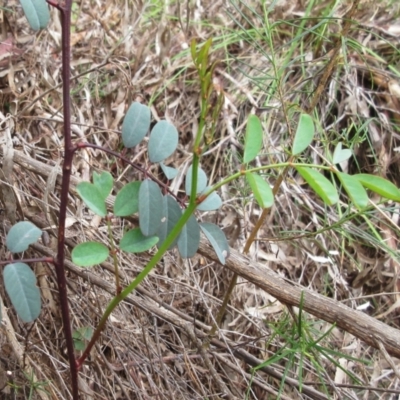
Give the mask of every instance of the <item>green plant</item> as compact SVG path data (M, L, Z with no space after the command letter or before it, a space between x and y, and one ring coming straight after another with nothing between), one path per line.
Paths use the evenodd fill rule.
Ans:
M71 335L70 328L64 270L65 222L72 157L77 150L88 147L99 149L96 145L84 142L73 144L70 136L69 75L69 29L71 2L67 0L66 4L49 3L61 11L63 20L63 54L65 158L64 162L59 225L57 259L40 259L56 266L64 326L70 360L73 391L73 399L77 398L77 371L81 366L101 332L111 312L138 286L167 251L176 245L182 257L191 257L197 252L201 230L210 241L223 264L230 252L224 233L214 224L197 222L195 216L198 212L218 209L222 202L216 191L222 186L244 177L252 191L257 202L264 211L268 211L289 168L294 168L305 182L310 185L328 206L338 202L340 193L350 199L351 207L364 213L368 210L369 202L366 189L371 190L386 199L400 201L400 190L385 179L368 175L351 175L341 172L337 165L351 157L352 152L339 141L332 154L320 154L325 163L295 162L313 141L315 133L314 115L305 112L298 106L298 111L292 110L292 116L298 120L288 161L255 167L251 163L261 153L264 133L260 119L255 115L250 116L247 123L244 143L243 164L240 170L209 188L206 174L200 167L201 156L213 140L216 122L224 100L223 95L215 91L212 80L217 63L211 63L209 59L211 40L199 47L192 41L191 52L200 84L200 113L198 130L194 140L192 166L187 173L185 185L185 195L177 198L170 193L168 186L149 173L147 169L132 163L121 154L108 149L101 149L137 169L142 175L143 180L128 183L118 191L113 211L114 216L124 218L139 213L139 227L125 232L119 244L112 233L105 200L113 188L113 176L107 171L93 174L93 183L85 182L78 185L78 191L84 202L94 213L106 219L109 229L109 246L94 242L84 243L75 247L72 253L72 260L79 266L86 267L100 263L111 255L114 263L116 283L115 297L110 302L92 336L89 329L81 328ZM41 307L39 290L36 286L36 278L27 263L40 260L8 260L4 269L4 279L7 292L18 314L24 322L30 322L39 316ZM175 127L167 121L158 121L151 131L148 148L148 158L151 163L159 163L167 180L171 180L178 171L162 163L177 150L178 133ZM139 144L150 128L150 108L135 101L128 110L122 128L121 137L125 148L131 148ZM158 249L150 261L128 286L122 287L119 281L118 251L140 252L150 249L156 245ZM29 222L23 221L13 226L7 236L7 248L14 254L24 251L39 238L42 232ZM28 5L34 8L29 21L34 29L40 29L48 20L42 2L33 2ZM281 170L280 177L273 189L260 174L272 170ZM84 351L79 360L75 359L74 348ZM248 243L252 243L257 232L256 226ZM89 344L84 349L84 342L91 337ZM335 182L340 182L342 191ZM37 20L31 20L36 13Z

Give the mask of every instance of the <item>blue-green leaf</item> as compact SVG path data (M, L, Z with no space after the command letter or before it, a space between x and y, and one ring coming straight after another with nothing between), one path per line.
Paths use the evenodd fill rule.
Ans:
M160 162L164 160L172 154L176 150L178 143L178 132L175 126L164 120L157 123L153 128L151 132L149 140L148 147L149 158L151 162L155 163Z
M188 258L193 257L196 253L198 249L200 242L200 228L198 223L195 217L192 215L184 226L180 234L178 241L178 248L180 255L184 258Z
M306 167L296 167L297 170L303 178L311 187L322 199L326 204L331 205L335 204L338 201L339 197L336 189L329 180L316 170Z
M141 184L139 191L139 223L142 233L146 236L154 236L158 230L161 223L162 215L162 194L158 185L154 182L146 178Z
M246 173L246 178L251 188L255 198L257 202L261 208L268 208L272 206L274 202L274 197L273 192L269 184L262 177L255 173L250 173Z
M301 114L295 135L293 144L292 153L293 155L297 155L306 149L311 143L313 139L314 135L314 125L312 117L308 114Z
M115 200L114 207L114 214L121 217L128 216L138 212L139 196L139 191L141 183L139 180L135 182L131 182L125 185L118 193Z
M206 189L207 183L207 177L204 171L199 167L198 166L197 183L197 187L196 194L198 194L202 192ZM192 180L192 164L188 169L186 176L185 185L185 191L188 196L192 195L191 194Z
M85 341L86 341L90 340L93 334L93 328L86 326L87 327L82 327L73 332L72 336L74 344L74 348L78 351L83 351L85 348Z
M82 182L77 185L76 189L78 193L88 208L92 210L96 214L102 217L106 217L107 211L105 201L105 199L98 189L95 185L88 182Z
M21 221L14 225L9 231L6 238L6 243L8 250L13 253L17 253L22 252L28 249L29 245L35 243L39 239L43 232L32 223L28 221Z
M182 211L178 203L174 198L169 195L163 196L163 204L162 221L156 235L160 238L159 245L160 246L163 244L165 240L177 223L182 215ZM178 238L178 236L169 248L170 249L176 245Z
M160 162L160 165L163 172L167 179L170 180L174 179L178 173L178 170L175 168L167 166L164 163Z
M213 211L219 209L222 205L222 200L218 194L214 191L203 201L197 206L197 210L204 211ZM203 193L210 189L206 188L203 192Z
M363 186L371 190L384 198L400 202L400 190L391 182L381 177L373 175L367 174L354 174L353 177L359 181L360 181Z
M31 28L36 31L40 29L46 28L49 22L50 18L50 14L48 6L46 0L20 0L21 5L23 9L25 15Z
M156 236L144 236L139 227L134 229L130 230L124 234L121 240L120 245L121 250L128 252L135 253L143 252L148 250L157 244L160 239Z
M342 148L342 144L343 143L339 142L336 147L334 151L333 157L333 161L332 159L333 164L339 164L343 162L348 160L352 155L352 151L349 149L344 149Z
M134 147L141 142L148 131L150 127L151 112L149 107L138 102L133 102L129 108L124 119L122 127L122 139L125 147L130 148Z
M73 248L71 255L73 263L81 267L89 267L100 264L106 260L109 255L109 250L104 244L97 242L92 241L79 244Z
M19 317L25 322L31 322L39 316L41 309L41 302L40 291L36 284L36 276L26 263L15 263L13 264L8 264L4 269L3 273L5 289Z
M96 172L93 173L93 184L96 186L104 200L105 200L110 193L113 187L113 178L112 176L109 172L105 171L100 174Z
M369 199L367 194L365 190L360 181L352 176L342 172L338 172L337 174L344 188L348 194L351 199L358 209L363 209L368 206Z
M205 223L200 223L200 227L214 249L216 253L221 264L225 264L225 260L229 255L229 245L225 235L223 231L216 225L212 223L204 222Z
M243 162L248 163L254 159L259 153L262 147L263 137L263 132L261 123L259 119L256 115L251 114L248 119L246 129L246 133L244 147L244 153Z

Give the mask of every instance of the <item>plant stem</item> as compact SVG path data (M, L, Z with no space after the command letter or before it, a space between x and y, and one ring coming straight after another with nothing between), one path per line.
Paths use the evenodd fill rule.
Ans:
M63 92L63 109L64 157L60 199L57 256L54 264L55 264L64 332L65 337L70 368L72 395L73 400L79 400L78 385L78 370L76 365L70 321L64 261L65 259L65 227L71 171L74 149L72 145L71 134L71 118L70 95L70 44L71 12L72 0L67 0L63 3L54 3L52 0L47 2L61 12L62 36L62 70Z

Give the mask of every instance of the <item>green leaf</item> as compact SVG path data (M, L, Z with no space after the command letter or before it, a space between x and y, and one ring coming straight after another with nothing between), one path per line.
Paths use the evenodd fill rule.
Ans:
M311 187L322 199L326 204L331 205L336 204L339 198L336 188L333 185L327 178L317 171L313 169L306 167L295 167L299 173L303 178Z
M25 15L31 28L36 31L40 29L46 28L49 22L50 18L50 14L48 6L46 0L20 0L21 5L23 9Z
M391 182L381 177L373 175L367 174L356 174L352 176L356 179L365 187L371 190L381 196L388 199L400 202L400 190Z
M93 329L90 327L81 327L72 333L73 343L74 341L74 346L77 351L83 351L85 348L85 341L86 341L90 340L93 334Z
M109 250L104 244L97 242L92 241L79 244L73 248L71 255L73 263L81 267L89 267L100 264L106 260L109 254Z
M154 182L146 178L141 184L139 191L139 223L142 233L146 236L154 236L158 230L161 223L162 215L162 195L159 186Z
M197 183L197 189L196 194L198 194L202 192L206 189L207 183L207 177L204 171L199 167L198 166ZM185 185L185 191L188 196L192 195L191 194L192 180L192 164L188 169L186 176Z
M365 190L360 181L352 176L342 172L338 172L337 174L344 188L351 199L355 205L359 209L363 209L368 206L369 199L367 194Z
M5 288L16 311L20 318L25 322L31 322L39 316L41 309L41 302L40 291L36 284L36 276L26 263L15 263L6 265L3 272L4 282Z
M252 161L259 153L262 147L263 141L263 132L261 123L259 118L255 115L250 115L247 122L244 149L244 153L243 162L248 163Z
M198 249L200 242L200 228L198 223L195 217L192 215L184 226L180 234L177 244L178 244L178 248L180 255L184 258L189 258L193 257L196 253Z
M129 108L124 119L122 127L122 140L126 148L131 148L135 146L141 142L148 131L150 127L151 112L149 107L138 102L133 102Z
M218 257L221 264L225 264L225 260L229 255L229 245L225 235L223 231L216 225L212 223L204 222L205 223L200 223L200 227L214 249Z
M172 154L176 150L178 143L178 132L175 126L164 120L157 123L153 128L151 132L149 140L148 147L149 158L151 162L155 163L160 162L164 160Z
M352 151L349 149L342 149L342 144L343 143L339 142L336 147L334 151L333 158L333 164L340 164L340 163L348 160L352 155Z
M216 192L212 192L205 200L198 205L196 209L202 211L213 211L219 209L222 205L222 200L219 195ZM203 193L210 189L206 188L203 192Z
M102 217L106 217L107 211L105 201L105 199L98 189L95 185L88 182L80 182L76 188L78 193L88 208L92 210L96 214Z
M120 245L121 250L128 252L135 253L143 252L148 250L157 244L160 239L156 236L144 236L139 228L136 228L129 231L124 234L121 240Z
M39 239L43 232L32 223L28 221L21 221L12 226L7 235L6 240L6 245L9 251L13 253L17 253L22 252L28 249L29 245L35 243Z
M178 174L178 170L172 167L166 166L164 163L160 162L160 165L163 172L167 179L170 180L174 179L177 175Z
M301 114L295 135L293 144L292 153L293 155L297 155L306 149L311 143L313 139L314 135L314 125L312 117L308 114Z
M115 200L114 207L114 215L122 217L128 216L138 212L139 196L139 191L141 183L139 180L135 182L131 182L125 185L118 193Z
M163 244L165 240L177 223L182 215L182 211L178 203L174 198L169 195L163 196L162 218L161 223L157 232L157 235L160 239L159 243L159 247ZM171 245L169 249L173 248L177 244L178 236Z
M105 200L110 193L113 187L113 179L112 175L108 172L105 171L100 174L96 172L93 173L93 184L96 186L104 200Z
M274 197L273 192L269 184L262 177L255 173L250 173L246 173L246 178L250 186L255 198L257 202L261 208L268 208L272 206L274 202Z

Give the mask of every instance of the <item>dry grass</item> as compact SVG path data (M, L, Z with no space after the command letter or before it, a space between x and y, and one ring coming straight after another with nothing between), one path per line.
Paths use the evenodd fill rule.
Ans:
M281 0L268 12L256 1L173 2L164 6L160 2L86 1L75 4L73 15L72 92L74 140L86 140L111 148L119 147L121 122L129 104L137 99L151 105L154 119L165 118L174 123L180 132L180 148L170 165L185 169L190 161L191 142L198 118L198 84L186 45L193 39L214 38L213 57L220 60L215 83L223 88L227 100L214 143L202 163L213 184L240 168L244 124L250 112L257 112L265 127L264 153L257 162L265 164L286 160L298 111L307 108L341 26L341 19L352 3L344 1L293 2ZM396 399L400 393L397 360L369 347L344 331L334 328L318 345L314 342L332 327L302 312L303 326L296 325L298 311L287 307L252 284L239 282L217 339L206 353L201 347L226 291L232 273L199 256L185 261L172 251L146 280L142 287L114 313L100 342L80 376L83 399L218 399L224 390L241 399L284 399ZM294 175L289 174L278 194L275 205L250 255L287 279L359 309L399 329L398 205L380 204L361 216L347 205L345 196L338 207L328 208ZM341 140L356 155L342 169L351 172L362 171L386 177L400 186L399 162L400 80L399 25L395 23L400 14L398 3L362 1L348 36L343 39L339 62L313 114L319 128L315 143L303 159L316 163ZM30 258L54 250L53 232L59 202L56 175L62 156L62 120L60 22L55 11L48 29L33 36L15 0L6 2L0 47L0 110L5 116L1 133L9 127L15 149L25 155L25 163L14 163L14 176L1 176L3 187L11 183L16 197L16 219L31 218L50 234L45 248L38 246L28 254ZM6 399L69 399L69 377L60 320L54 271L46 265L35 264L45 305L40 318L30 327L18 321L1 286L1 295L10 318L8 335L0 335L0 397ZM113 294L113 270L106 264L87 272L69 272L69 290L73 329L94 325ZM224 209L206 217L223 225L233 247L241 249L260 212L252 201L248 188L239 183L223 190ZM84 208L76 193L71 192L67 235L71 245L92 238L107 242L106 227ZM76 156L73 175L89 181L92 171L109 169L119 182L141 179L119 162L101 152L86 150ZM132 280L145 264L149 256L120 255L124 282ZM255 358L272 361L271 370L252 373L250 358L238 357L238 348ZM136 162L146 164L145 146L127 152ZM3 222L6 227L13 218L4 200ZM114 220L116 239L128 223ZM48 171L29 166L30 159L48 165ZM28 363L41 386L26 374ZM177 192L183 183L179 178L172 185ZM277 178L276 171L267 176L272 185Z

